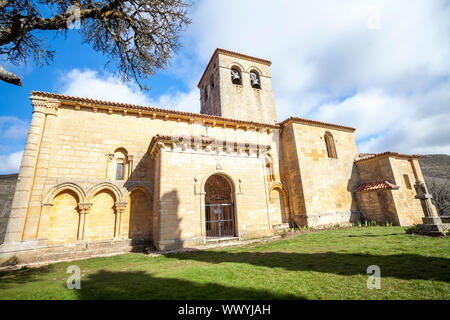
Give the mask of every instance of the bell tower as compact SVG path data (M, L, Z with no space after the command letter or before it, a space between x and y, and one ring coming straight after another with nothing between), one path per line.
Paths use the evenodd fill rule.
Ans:
M277 118L274 95L271 83L270 68L271 62L266 60L220 49L216 49L198 85L200 90L201 108L201 113L204 114L214 115L233 119L263 123L273 124L277 122Z

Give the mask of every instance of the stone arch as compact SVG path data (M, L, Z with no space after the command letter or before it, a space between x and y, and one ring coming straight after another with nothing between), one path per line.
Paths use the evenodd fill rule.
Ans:
M125 198L128 202L123 219L122 225L123 231L122 235L133 240L150 241L153 236L153 199L150 193L146 187L140 185L136 185L127 192Z
M261 89L261 73L254 69L252 69L249 71L250 77L250 84L252 88L257 89Z
M336 150L335 143L333 136L329 131L326 131L324 135L324 139L326 147L328 158L332 158L337 159L337 154Z
M270 186L269 191L269 202L272 208L272 209L277 210L279 208L281 216L281 223L289 223L289 206L287 197L287 193L285 189L282 185L281 183L275 183ZM276 198L273 196L276 191L278 193ZM279 203L276 202L278 201Z
M87 202L92 202L92 199L99 193L104 190L109 190L115 197L115 201L118 202L122 202L123 200L123 195L120 189L115 185L111 183L107 182L103 182L103 183L98 184L90 188L88 192Z
M82 200L82 196L77 189L68 187L57 189L50 199L51 203L51 207L48 207L49 211L47 238L49 244L62 244L75 242L79 237L79 233L80 215L78 209L78 205Z
M129 197L132 192L136 190L141 190L146 194L150 201L153 201L153 195L148 186L141 184L131 184L133 185L126 186L127 190L124 194L124 200Z
M252 72L252 70L256 71L262 78L263 74L263 73L260 68L257 67L253 65L251 66L246 70L248 73Z
M128 177L129 166L128 153L127 149L123 147L120 147L115 149L113 153L114 173L114 179L117 180L126 180Z
M232 83L236 85L243 85L243 76L244 68L241 66L237 66L239 65L235 63L234 62L230 68L231 75L230 73ZM236 73L240 76L235 78L234 77L233 75Z
M85 192L84 191L81 187L74 183L68 182L66 182L58 185L52 188L43 199L43 204L52 204L53 201L56 196L66 190L70 191L77 195L79 203L80 202L81 203L85 202L86 196Z
M227 237L236 235L236 225L235 198L234 186L232 180L226 175L222 173L216 173L211 175L206 179L203 187L205 202L205 231L207 237Z
M234 67L238 68L238 70L239 68L241 72L245 72L245 69L242 64L241 64L237 62L231 62L228 66L228 67L230 70Z
M88 199L92 204L88 217L87 239L91 241L104 240L112 240L116 235L116 227L119 222L116 210L116 205L120 196L115 189L107 185L102 185L91 193Z
M228 174L225 173L220 171L210 171L212 172L208 172L203 178L201 184L201 189L204 194L205 190L205 185L208 179L212 176L216 174L221 175L227 179L230 182L232 190L233 195L235 195L237 189L236 186L235 179Z

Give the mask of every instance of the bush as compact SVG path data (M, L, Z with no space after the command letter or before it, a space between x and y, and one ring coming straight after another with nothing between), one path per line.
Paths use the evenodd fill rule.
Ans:
M413 225L413 226L405 228L405 232L408 234L414 234L418 229L417 225Z

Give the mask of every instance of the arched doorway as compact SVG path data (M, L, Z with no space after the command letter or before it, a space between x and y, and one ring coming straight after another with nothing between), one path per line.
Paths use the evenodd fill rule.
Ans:
M223 176L218 174L215 174L208 178L205 184L205 210L206 232L206 237L228 237L235 236L235 217L232 186L229 180Z

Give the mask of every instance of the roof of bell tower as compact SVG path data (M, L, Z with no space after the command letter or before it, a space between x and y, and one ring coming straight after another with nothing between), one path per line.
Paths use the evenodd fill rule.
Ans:
M199 88L207 72L214 60L217 55L220 54L226 55L249 61L260 63L269 66L273 63L271 61L251 56L235 52L217 48L214 52L207 66L204 71L200 80L197 86Z

